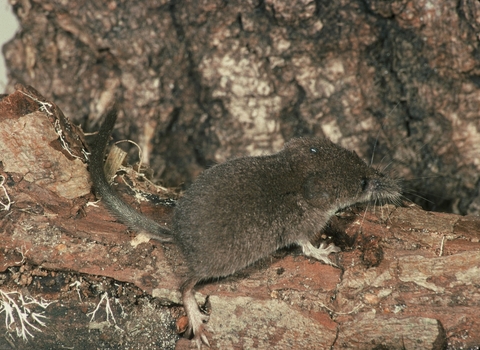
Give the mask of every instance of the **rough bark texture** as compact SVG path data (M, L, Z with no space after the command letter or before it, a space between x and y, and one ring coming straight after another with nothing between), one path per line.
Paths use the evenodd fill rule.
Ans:
M204 167L234 156L260 154L278 150L290 137L308 134L323 135L365 157L388 164L392 161L395 173L407 179L408 192L421 194L414 199L433 210L475 214L480 213L480 115L480 58L479 54L480 4L474 0L422 1L402 0L389 1L361 0L318 1L308 0L245 0L102 1L11 1L23 28L3 49L10 72L10 90L16 82L33 85L59 104L69 116L87 130L93 130L100 114L112 99L117 98L125 112L116 134L138 141L144 150L143 159L168 186L191 182Z
M235 275L199 288L199 302L209 295L210 320L207 326L209 340L213 349L329 349L457 349L478 346L480 342L480 320L477 315L480 304L480 221L479 217L427 212L414 205L399 207L388 206L371 211L359 210L347 211L335 218L326 232L343 249L336 259L342 270L304 258L295 250L283 250ZM183 259L173 244L162 245L128 234L126 228L113 220L101 203L93 204L94 196L89 192L84 136L78 128L59 127L70 124L58 107L32 89L19 86L19 90L0 101L0 173L5 180L0 187L2 209L0 215L2 291L21 291L24 295L58 301L44 310L48 317L42 333L34 332L35 338L26 343L14 336L0 338L0 348L39 349L66 348L173 349L178 336L174 330L185 326L177 289L184 272ZM171 212L169 192L151 185L130 168L125 168L118 187L134 206L168 225ZM107 316L105 300L93 319L90 313L106 292L117 325ZM189 348L189 341L182 339L175 344L177 349Z

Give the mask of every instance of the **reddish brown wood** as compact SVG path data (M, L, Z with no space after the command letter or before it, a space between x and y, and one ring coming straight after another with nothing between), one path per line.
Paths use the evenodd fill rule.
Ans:
M346 348L371 349L375 347L438 349L448 345L452 348L480 345L480 321L478 317L480 276L480 221L479 217L427 212L414 205L401 207L387 206L367 211L361 210L347 211L332 222L332 229L340 232L336 239L342 248L337 261L342 270L302 257L297 250L284 250L235 275L199 288L199 300L210 294L211 316L207 328L212 348L312 348ZM179 301L177 289L184 272L182 257L173 245L141 240L112 218L91 192L81 130L74 128L68 129L68 142L62 143L55 124L65 118L53 101L46 101L33 90L19 86L17 91L0 101L0 148L1 174L6 179L4 187L13 202L10 209L0 211L0 266L6 275L9 267L20 266L16 271L19 286L35 291L38 276L59 276L67 272L88 276L104 276L120 282L127 282L155 297L173 310ZM126 180L137 193L157 191L164 195L163 190L141 180L132 169L128 169L124 180L115 184L131 204L162 222L169 223L172 208L136 200L129 189L122 184ZM48 335L55 339L55 330L46 327L44 336L35 345L51 346ZM114 342L114 328L103 329L101 334ZM133 309L140 318L145 317L145 309ZM49 322L61 322L56 314L50 314ZM68 153L63 147L63 143L78 151ZM75 295L73 288L65 284L64 289ZM181 340L176 347L187 346ZM54 294L44 293L46 299ZM2 195L2 203L8 200ZM126 326L126 332L134 332ZM66 338L61 344L68 345Z

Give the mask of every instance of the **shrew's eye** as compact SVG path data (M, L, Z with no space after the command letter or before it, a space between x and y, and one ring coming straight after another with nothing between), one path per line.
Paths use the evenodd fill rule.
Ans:
M363 191L367 190L368 184L368 180L364 178L360 181L362 182L360 183L362 191Z
M310 152L314 154L318 153L318 149L314 147L311 147L310 150Z

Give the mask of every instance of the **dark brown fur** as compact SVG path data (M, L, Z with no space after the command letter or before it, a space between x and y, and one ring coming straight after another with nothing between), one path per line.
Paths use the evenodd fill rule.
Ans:
M233 159L204 171L191 186L179 201L175 211L171 236L184 254L190 272L182 288L183 301L189 318L189 332L193 334L200 348L200 339L209 344L203 332L203 323L208 318L200 312L193 296L193 288L200 281L229 275L285 246L297 244L302 247L304 254L329 263L328 254L339 251L335 246L314 248L309 241L323 228L333 214L340 209L361 202L387 199L398 200L400 188L396 181L390 179L364 163L356 154L322 138L297 138L288 142L283 150L273 155ZM102 183L103 170L99 169L110 132L116 117L115 112L109 113L93 148L90 170L97 193L106 200L107 206L123 221L138 229L144 230L159 236L160 240L168 240L168 231L138 213L121 201L113 190Z
M393 196L399 192L392 180L381 177L374 169L369 167L354 153L337 146L327 139L309 139L303 138L290 141L281 152L267 156L238 158L215 166L204 171L196 180L180 200L175 212L173 228L175 242L183 251L192 271L192 275L200 280L229 275L282 247L296 243L301 239L310 240L319 232L333 214L340 208L372 199L374 182L381 180L391 182ZM371 183L362 185L362 180ZM312 152L312 147L318 151Z

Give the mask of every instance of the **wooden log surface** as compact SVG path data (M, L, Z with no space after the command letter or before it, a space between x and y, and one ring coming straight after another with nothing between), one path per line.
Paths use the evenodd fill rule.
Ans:
M207 327L209 339L213 349L269 348L362 349L452 349L473 347L480 345L480 217L422 211L418 206L406 203L401 207L388 206L351 209L337 215L325 232L343 251L336 256L339 269L304 257L296 248L285 249L233 276L201 286L197 292L199 303L208 295L208 308L211 314ZM191 344L185 339L179 340L173 326L181 328L184 321L177 289L185 272L184 260L174 245L155 242L136 235L114 219L92 193L86 161L88 155L84 135L80 129L70 124L53 101L47 101L32 88L17 85L17 91L0 100L0 196L2 204L0 218L2 290L15 291L57 302L45 309L47 325L27 343L12 336L0 341L0 348L54 348L74 346L115 346L119 348L188 348ZM130 168L124 168L114 185L134 207L162 223L169 224L173 207L165 205L174 194L150 183ZM105 293L129 311L122 318L123 307L111 307L116 321L92 321L89 314ZM137 336L147 329L152 329L149 339ZM154 318L160 315L168 315L165 325ZM106 304L102 304L103 316L108 316ZM165 330L169 341L159 339ZM71 331L69 338L60 335ZM137 328L146 321L141 332Z

